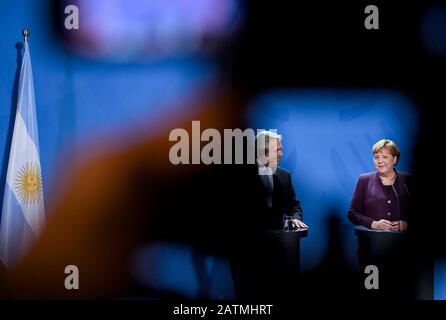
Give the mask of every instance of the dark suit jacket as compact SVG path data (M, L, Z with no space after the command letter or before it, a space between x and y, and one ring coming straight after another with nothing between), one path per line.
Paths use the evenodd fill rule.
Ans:
M373 221L384 219L391 221L403 220L408 221L410 189L409 181L410 174L403 172L397 172L397 177L393 185L395 189L383 185L379 177L377 172L370 172L360 176L355 188L348 213L348 217L351 222L357 225L362 225L370 229Z
M278 167L273 177L273 182L274 186L273 192L272 207L265 209L264 226L267 229L280 229L283 227L283 214L291 215L296 219L303 220L303 211L300 202L296 196L295 190L292 184L290 172L280 167ZM265 207L266 207L266 194L265 196Z

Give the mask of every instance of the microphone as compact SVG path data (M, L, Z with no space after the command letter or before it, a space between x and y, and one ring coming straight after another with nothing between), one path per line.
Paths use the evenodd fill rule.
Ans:
M410 197L410 193L406 184L405 182L404 187L408 196L409 197Z
M397 192L393 184L392 183L392 188L396 196L397 200L397 209L398 225L398 231L401 231L400 224L400 210L399 197ZM407 186L406 189L407 191Z

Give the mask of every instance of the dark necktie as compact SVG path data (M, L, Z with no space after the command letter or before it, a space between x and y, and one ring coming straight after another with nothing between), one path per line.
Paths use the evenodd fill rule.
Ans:
M273 189L273 176L269 174L267 175L261 175L262 182L264 187L266 191L266 199L268 207L270 208L272 207Z

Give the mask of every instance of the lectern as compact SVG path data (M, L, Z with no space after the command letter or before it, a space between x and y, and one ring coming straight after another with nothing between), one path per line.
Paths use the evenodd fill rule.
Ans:
M293 273L298 276L300 269L300 239L306 237L308 234L308 229L298 229L296 230L291 230L287 231L279 230L272 230L266 231L264 235L265 253L263 258L268 262L272 262L273 265L278 267L282 272L286 272L291 275Z
M385 298L393 298L397 299L410 296L411 292L410 287L412 283L411 273L412 267L409 263L408 254L408 244L406 232L394 231L373 230L362 226L355 226L355 233L358 239L359 284L363 294L368 295ZM378 269L379 289L371 289L367 290L364 285L364 281L368 275L364 272L367 265L375 265Z
M286 230L270 230L259 233L254 241L249 241L252 249L246 251L244 255L232 263L232 271L234 280L236 294L238 298L247 299L277 299L290 297L296 294L296 288L299 283L300 263L300 240L308 235L308 229Z

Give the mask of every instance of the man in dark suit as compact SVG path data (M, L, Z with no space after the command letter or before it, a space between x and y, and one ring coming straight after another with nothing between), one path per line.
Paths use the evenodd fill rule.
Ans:
M255 216L261 230L256 237L252 233L250 238L245 240L240 249L242 256L235 258L231 261L231 270L234 281L234 287L237 298L258 299L268 299L289 298L296 295L296 287L298 280L298 271L293 264L289 265L289 253L294 251L296 243L282 238L280 234L267 231L283 229L284 215L292 217L292 223L295 227L308 228L302 221L303 211L292 184L290 172L278 166L283 153L282 152L281 136L272 131L260 131L256 137L257 153L258 185L259 189L257 202L254 207L260 210Z
M281 136L273 131L261 131L256 135L257 151L257 163L259 175L263 188L266 208L263 219L265 229L279 229L283 228L283 215L292 216L292 223L295 227L304 228L308 227L302 222L303 216L303 211L300 202L297 198L291 179L291 173L278 166L283 155L282 149Z

